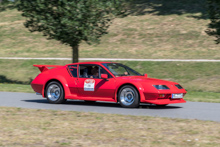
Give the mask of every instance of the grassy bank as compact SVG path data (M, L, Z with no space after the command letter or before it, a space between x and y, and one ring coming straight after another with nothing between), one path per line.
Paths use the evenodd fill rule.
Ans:
M206 92L220 92L219 86L220 84L220 74L219 76L220 70L220 63L206 63L184 62L137 62L131 61L133 62L120 62L127 65L133 68L139 72L143 74L143 73L147 73L149 77L163 79L173 81L180 83L183 87L189 91ZM30 60L0 60L0 83L15 84L29 84L40 72L37 67L33 67L33 64L54 64L63 65L69 63L69 61L62 61Z
M130 116L107 114L90 113L47 110L37 110L17 108L12 108L0 107L0 130L2 131L0 134L0 146L101 146L150 146L154 147L159 146L218 146L220 143L220 122L215 122L194 120L176 119L161 118L144 116Z
M219 45L215 45L214 38L208 36L205 32L208 22L206 10L206 0L190 0L174 1L158 0L150 1L136 0L137 7L132 14L127 17L115 19L109 30L109 34L103 36L99 45L88 46L85 42L80 43L80 57L99 57L122 58L174 58L189 59L187 58L196 59L200 58L213 59L220 59L220 54ZM71 48L53 40L47 40L39 33L30 33L23 25L24 19L19 12L14 9L0 12L0 56L35 57L71 57Z
M199 92L189 91L185 97L183 98L187 101L200 102L209 102L216 103L220 103L220 93L210 92Z
M34 92L33 89L32 89L30 84L8 84L0 83L0 91L7 92L19 92L32 93Z

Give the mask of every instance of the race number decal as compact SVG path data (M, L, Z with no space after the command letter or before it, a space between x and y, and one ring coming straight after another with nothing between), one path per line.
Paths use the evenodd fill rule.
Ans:
M84 91L94 91L95 81L94 79L86 79L84 82Z

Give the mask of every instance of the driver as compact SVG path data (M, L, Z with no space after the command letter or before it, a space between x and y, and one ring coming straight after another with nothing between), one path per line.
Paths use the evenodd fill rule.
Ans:
M99 78L98 67L96 65L95 67L91 69L92 76L89 77L91 78Z
M127 76L128 76L128 72L124 72L124 75Z
M128 76L129 75L128 72L123 72L125 73L121 76ZM115 77L121 77L119 75L115 75Z

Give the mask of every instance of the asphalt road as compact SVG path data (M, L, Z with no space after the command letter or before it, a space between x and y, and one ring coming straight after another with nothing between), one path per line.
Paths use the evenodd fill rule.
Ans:
M49 104L46 99L43 98L39 95L32 94L28 93L22 93L4 92L0 92L0 106L13 107L27 108L38 109L50 109L55 110L74 111L93 112L104 113L119 114L128 115L151 116L165 117L174 118L195 119L202 120L207 120L220 122L220 103L215 103L193 102L189 102L181 104L175 104L169 105L165 107L160 107L152 105L147 104L143 104L138 108L133 109L123 108L118 104L105 102L87 103L83 101L76 101L68 100L66 104Z

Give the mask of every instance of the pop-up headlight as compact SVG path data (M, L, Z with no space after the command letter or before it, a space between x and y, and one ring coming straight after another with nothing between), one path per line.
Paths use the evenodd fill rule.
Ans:
M180 85L178 84L174 85L179 89L183 89L184 88Z
M156 89L161 90L166 90L170 88L165 85L153 85Z

